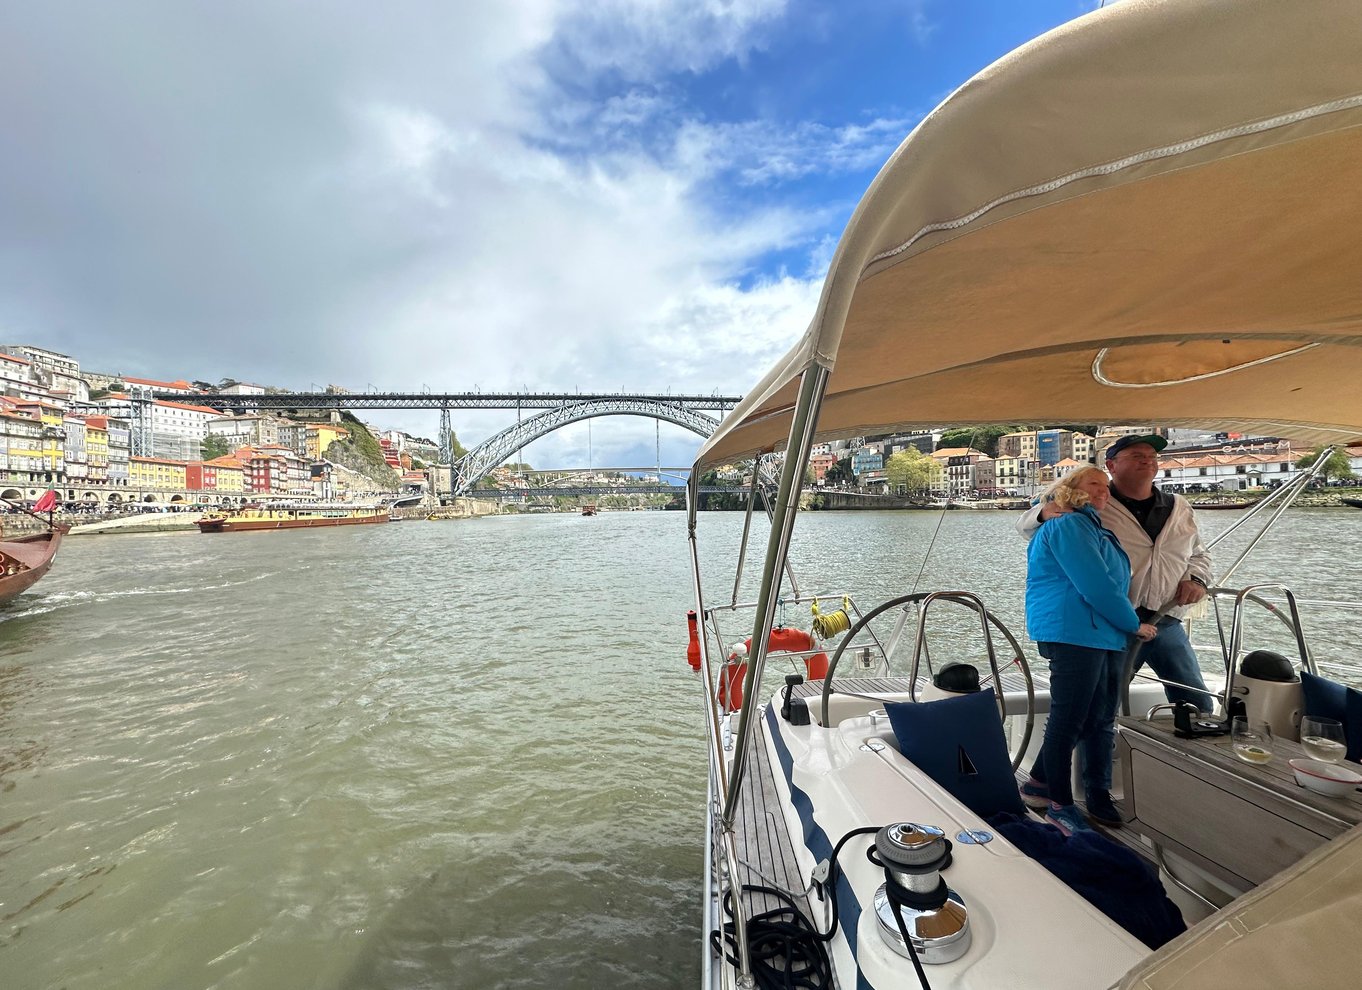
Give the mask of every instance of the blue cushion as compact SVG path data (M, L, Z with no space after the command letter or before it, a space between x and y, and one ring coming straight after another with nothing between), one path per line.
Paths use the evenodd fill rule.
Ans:
M994 694L992 688L960 697L917 703L886 703L887 714L903 755L983 819L1001 812L1024 814L1011 764Z
M1305 714L1311 716L1333 718L1342 723L1347 746L1345 758L1350 761L1358 761L1362 756L1362 692L1344 685L1302 670L1301 675Z

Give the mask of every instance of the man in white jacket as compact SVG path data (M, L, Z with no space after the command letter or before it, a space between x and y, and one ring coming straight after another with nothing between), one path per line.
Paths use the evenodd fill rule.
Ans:
M1181 619L1189 606L1203 600L1211 576L1210 557L1200 538L1191 504L1181 496L1157 490L1152 484L1158 470L1158 454L1166 445L1166 439L1155 435L1121 437L1104 451L1113 499L1102 513L1102 521L1117 537L1130 560L1132 575L1129 595L1143 622L1170 605L1157 624L1159 635L1140 649L1135 669L1147 663L1161 679L1203 690L1164 685L1169 701L1185 700L1208 712L1215 706L1210 696L1204 692L1205 684ZM1025 511L1016 527L1028 540L1044 521L1063 512L1048 503Z

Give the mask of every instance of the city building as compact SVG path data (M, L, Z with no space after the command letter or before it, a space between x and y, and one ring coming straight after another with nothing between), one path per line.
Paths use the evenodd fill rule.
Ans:
M132 487L182 490L186 489L186 463L182 461L149 457L132 456L129 461L129 483Z
M324 423L307 423L305 429L303 454L311 462L321 460L330 444L336 441L348 438L350 434L349 430L336 424Z
M863 484L862 476L870 472L877 472L882 471L884 458L881 452L873 446L865 445L853 450L851 457L851 470L858 480L858 484Z
M108 417L100 415L85 416L86 440L86 451L88 470L87 480L90 484L107 486L109 480L110 446Z
M965 497L978 488L976 465L984 461L993 461L988 455L972 448L943 448L933 452L932 456L943 468L942 485L948 497ZM996 472L991 465L989 469L996 480Z
M237 416L219 416L208 420L205 424L206 433L222 436L229 448L234 449L244 446L283 444L291 448L292 444L284 443L281 433L288 422L277 417L257 414L248 414Z
M29 344L0 344L0 352L15 358L27 359L30 363L30 380L43 386L51 392L61 392L69 394L74 400L83 402L89 400L89 389L80 372L79 362L67 355Z

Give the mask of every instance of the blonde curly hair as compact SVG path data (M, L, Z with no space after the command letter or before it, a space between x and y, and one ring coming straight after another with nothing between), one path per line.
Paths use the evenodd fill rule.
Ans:
M1067 475L1053 485L1047 495L1046 500L1052 502L1060 508L1075 509L1088 504L1091 500L1089 494L1077 486L1086 478L1095 473L1105 480L1107 476L1103 469L1090 465L1078 469Z

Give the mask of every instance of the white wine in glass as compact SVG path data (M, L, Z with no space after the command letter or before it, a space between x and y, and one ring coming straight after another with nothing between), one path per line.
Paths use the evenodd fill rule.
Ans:
M1269 727L1264 723L1257 723L1250 725L1247 719L1237 715L1232 722L1232 748L1236 756L1248 763L1261 765L1269 762L1273 754L1272 743L1272 735Z
M1321 762L1336 763L1342 760L1346 752L1343 729L1341 724L1338 720L1322 717L1304 716L1301 723L1301 745L1308 756Z

